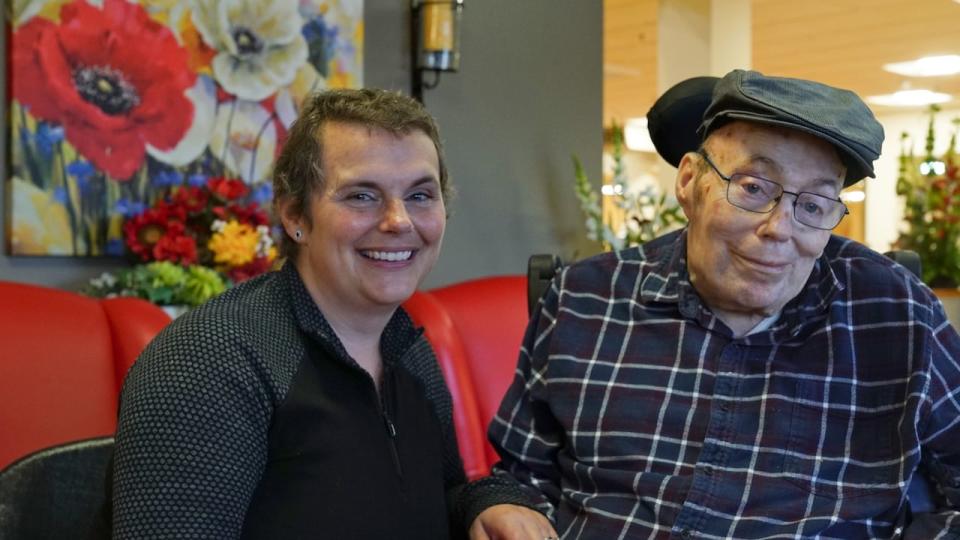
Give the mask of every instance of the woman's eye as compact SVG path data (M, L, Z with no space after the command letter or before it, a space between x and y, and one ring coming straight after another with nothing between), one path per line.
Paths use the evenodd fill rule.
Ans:
M348 200L360 202L368 202L375 201L376 199L373 194L366 192L355 192L357 193L352 193L347 196Z
M434 198L432 194L427 192L417 192L408 196L408 199L417 202L427 202L433 200Z

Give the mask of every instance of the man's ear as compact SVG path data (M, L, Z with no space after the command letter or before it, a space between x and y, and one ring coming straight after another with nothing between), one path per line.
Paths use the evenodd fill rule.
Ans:
M687 152L682 158L679 164L676 178L675 189L676 197L688 220L694 214L692 213L697 195L696 190L696 179L700 174L701 166L699 162L701 158L694 152Z

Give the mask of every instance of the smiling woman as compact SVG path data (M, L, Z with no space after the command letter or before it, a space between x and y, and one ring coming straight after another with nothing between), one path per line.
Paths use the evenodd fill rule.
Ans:
M490 477L467 485L453 429L451 399L429 344L400 305L411 296L437 259L446 222L447 177L437 126L421 104L401 94L368 89L320 92L309 99L277 162L274 180L276 203L285 233L281 247L289 259L283 269L254 278L176 320L144 353L129 374L122 393L112 482L114 538L139 538L150 535L264 538L317 536L364 539L461 537L484 512L509 512L538 531L553 532L545 518L533 510L520 489L510 482Z

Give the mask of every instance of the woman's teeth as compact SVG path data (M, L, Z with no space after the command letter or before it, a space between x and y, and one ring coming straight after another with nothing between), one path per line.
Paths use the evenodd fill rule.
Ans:
M392 262L408 260L412 255L413 251L409 250L405 251L366 251L362 252L363 256L376 260L388 261Z

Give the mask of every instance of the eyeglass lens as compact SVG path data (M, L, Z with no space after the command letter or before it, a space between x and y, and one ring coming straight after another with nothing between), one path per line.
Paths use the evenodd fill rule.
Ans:
M727 198L730 203L745 210L762 213L771 212L785 193L781 185L769 180L744 174L734 174L729 179ZM846 207L839 201L823 196L803 191L796 196L793 213L798 222L818 229L832 229L837 226L845 213Z

